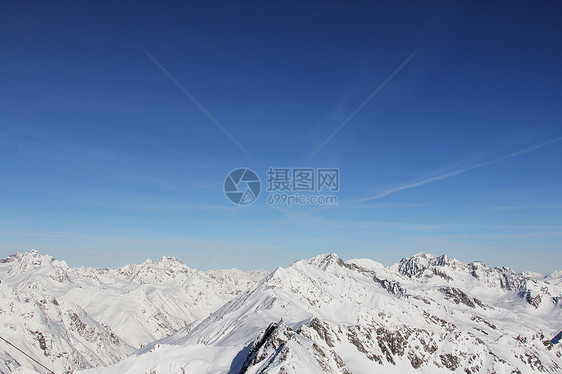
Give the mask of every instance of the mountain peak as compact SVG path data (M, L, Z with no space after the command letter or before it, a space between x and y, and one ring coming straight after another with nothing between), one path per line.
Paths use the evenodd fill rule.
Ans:
M177 266L185 266L185 265L182 260L176 257L170 256L162 256L158 262L158 265L166 267L169 267L174 265Z
M319 255L308 260L303 260L308 264L321 269L324 270L331 266L336 265L342 265L344 262L337 254L332 252L329 252L324 254Z
M0 260L0 263L11 263L12 271L21 272L25 272L32 269L36 269L42 267L67 268L69 267L65 261L60 261L49 255L45 255L34 249L28 251L23 253L17 252L9 256L8 258Z
M264 276L264 271L244 272L237 270L225 270L209 273L195 270L191 271L177 258L163 257L158 264L150 261L113 268L68 267L65 262L33 250L23 253L15 253L0 262L0 307L3 317L0 324L4 337L25 350L58 373L74 371L114 363L151 342L165 337L205 317L252 286ZM10 373L20 364L34 367L34 363L17 355L17 362L12 358L10 348L0 345L0 373Z
M278 268L267 277L191 329L160 341L163 346L182 345L182 357L198 356L203 360L195 370L195 359L173 364L189 372L202 373L210 367L212 372L263 373L296 373L407 372L431 373L440 371L501 372L558 372L559 348L552 349L544 340L559 331L560 287L537 280L526 284L506 270L490 268L478 263L464 263L445 255L437 256L421 253L405 258L398 264L388 267L366 259L344 261L336 254L331 252L298 261L286 268ZM100 372L136 374L139 367L154 367L154 357L144 353L128 363L129 371ZM163 357L174 357L174 348L162 348L157 359L163 367L167 362ZM217 350L223 350L225 359L222 363L215 360ZM496 349L498 341L514 350ZM531 317L539 307L542 313L540 319ZM530 361L520 359L521 355L536 358ZM171 369L166 374L178 372Z
M54 260L54 257L53 257L49 255L43 255L38 251L34 249L32 249L22 254L21 258L30 258L35 259L48 260L49 262Z
M402 258L402 259L397 266L400 273L409 277L420 277L426 269L434 267L453 266L461 264L458 260L451 258L444 254L439 256L437 256L421 252L411 256L408 258Z
M559 271L555 271L551 273L548 277L551 278L562 278L562 270L557 270Z

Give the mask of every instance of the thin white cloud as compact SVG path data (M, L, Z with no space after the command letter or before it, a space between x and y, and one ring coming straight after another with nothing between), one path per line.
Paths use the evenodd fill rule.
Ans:
M491 165L505 160L525 154L557 142L562 141L562 137L557 137L533 146L516 151L493 160L479 163L468 166L446 173L431 177L415 182L413 182L387 190L377 195L360 200L360 202L364 202L378 199L400 191L409 189L425 185L431 183L450 178L457 175L476 169Z

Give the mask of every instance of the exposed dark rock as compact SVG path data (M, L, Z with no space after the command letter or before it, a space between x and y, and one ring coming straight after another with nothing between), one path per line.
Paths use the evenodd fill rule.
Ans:
M457 304L461 303L475 309L476 305L485 308L485 304L480 301L480 300L476 298L470 297L460 289L452 287L443 287L438 290L445 295L445 298Z
M446 353L448 354L443 354L439 356L442 365L452 371L456 370L459 365L460 361L460 359L456 356L451 353Z
M523 290L519 292L519 296L524 299L524 300L535 308L539 307L542 300L541 296L539 295L532 296L532 292L529 290Z
M30 331L30 332L37 340L41 349L43 352L45 356L49 356L49 351L48 353L47 347L46 340L42 332L38 331Z
M327 326L321 321L317 318L313 318L311 322L310 321L309 326L315 330L318 334L326 343L329 347L334 347L335 343L334 339L330 333L329 331L329 327Z

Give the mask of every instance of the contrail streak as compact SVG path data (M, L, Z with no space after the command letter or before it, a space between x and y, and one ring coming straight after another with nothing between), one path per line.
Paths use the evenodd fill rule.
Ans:
M216 126L243 152L248 156L250 155L246 148L220 123L190 92L153 56L145 49L144 52L152 61L173 83L195 104Z
M377 195L360 200L360 202L375 200L392 194L401 191L425 185L431 183L450 178L457 175L476 169L491 165L508 159L528 153L554 143L561 141L562 137L558 137L541 143L503 156L494 160L475 164L439 175L427 178L417 182L413 182L388 190Z
M412 60L420 49L418 49L405 59L400 66L394 70L394 72L390 75L378 86L376 90L372 92L370 96L365 99L361 105L353 112L347 118L343 123L330 134L312 154L312 158L323 149L332 139L336 135L363 109L363 107L369 103L390 81Z

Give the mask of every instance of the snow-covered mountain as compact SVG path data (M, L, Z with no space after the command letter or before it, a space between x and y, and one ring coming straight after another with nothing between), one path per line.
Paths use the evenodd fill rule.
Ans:
M83 374L103 374L146 373L157 374L196 373L379 373L503 373L562 372L562 346L549 341L562 329L562 289L559 275L546 276L534 273L517 273L507 268L490 268L480 262L464 263L447 257L418 254L389 267L367 259L345 261L330 253L307 260L298 261L287 268L279 268L192 328L184 328L172 335L148 345L126 359L112 366L87 370Z
M208 316L222 305L239 295L268 273L261 271L243 272L235 269L225 270L198 271L188 267L176 258L164 257L158 262L147 261L141 264L109 269L83 268L70 268L66 263L32 250L24 254L18 253L0 261L0 337L4 338L30 353L48 367L58 373L69 373L76 369L82 369L115 363L147 344L167 336L174 332ZM0 372L7 373L22 365L34 367L40 372L46 372L5 342L0 341Z

